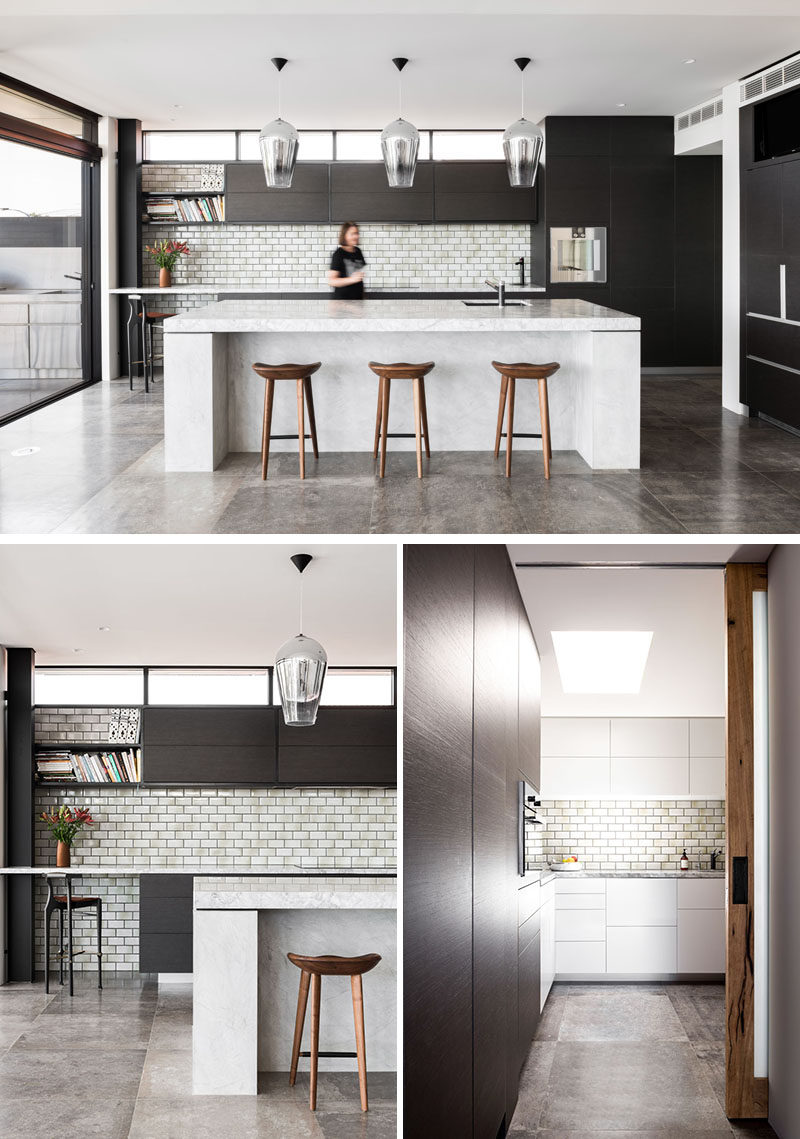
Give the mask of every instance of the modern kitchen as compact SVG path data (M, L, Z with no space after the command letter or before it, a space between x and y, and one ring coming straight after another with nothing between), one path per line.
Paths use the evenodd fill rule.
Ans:
M0 551L3 682L2 897L3 976L0 986L0 1131L7 1136L52 1136L55 1117L61 1135L280 1135L289 1139L360 1134L380 1137L397 1135L396 546L330 545L51 546L5 545ZM141 582L156 580L159 590L142 605Z
M0 139L10 195L0 214L0 306L1 456L9 472L0 493L1 528L98 532L785 532L800 529L795 371L797 102L799 18L775 0L755 13L731 2L710 13L677 13L663 0L628 18L609 7L590 16L570 4L541 17L493 10L453 14L319 13L311 29L303 14L209 14L187 21L175 0L158 24L184 46L163 70L150 63L148 24L120 14L9 15L1 86ZM360 74L353 84L331 81L329 58L349 51L352 23L360 27ZM55 161L71 169L77 190L68 201ZM76 458L52 495L68 447ZM210 77L195 63L214 51Z
M797 847L790 803L796 803L794 635L798 603L796 546L614 544L406 545L404 603L404 1134L452 1137L637 1135L795 1136L800 1119L793 1064L798 1049L795 903L785 859Z

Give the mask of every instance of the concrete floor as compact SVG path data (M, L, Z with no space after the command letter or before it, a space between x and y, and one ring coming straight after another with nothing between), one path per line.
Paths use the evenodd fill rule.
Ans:
M231 454L215 473L163 473L162 390L129 392L126 380L95 385L0 429L0 533L614 533L800 533L800 438L757 419L743 418L720 409L718 376L703 376L643 377L642 466L638 471L592 472L575 452L556 452L550 483L544 481L540 453L518 452L511 481L504 478L502 462L492 460L496 392L487 392L487 452L436 453L436 424L430 423L434 452L422 481L414 478L414 453L389 453L385 481L376 480L371 452L322 454L318 462L308 461L306 482L298 480L296 455L284 453L273 458L268 483L262 484L257 454ZM535 426L533 408L521 393L516 417L521 431ZM41 449L31 456L13 457L12 451L31 445Z
M551 992L521 1079L519 1102L508 1134L515 1139L713 1139L776 1136L766 1122L730 1123L724 1113L724 986L556 984Z
M42 983L0 986L0 1135L5 1139L80 1139L95 1135L104 1139L304 1139L396 1139L396 1078L393 1072L369 1074L370 1112L360 1112L357 1076L353 1072L320 1074L316 1114L308 1110L308 1076L300 1075L294 1089L288 1086L288 1073L262 1074L258 1097L191 1096L191 986L174 985L159 989L150 981L110 978L100 993L89 979L77 976L74 998L56 984L47 997Z

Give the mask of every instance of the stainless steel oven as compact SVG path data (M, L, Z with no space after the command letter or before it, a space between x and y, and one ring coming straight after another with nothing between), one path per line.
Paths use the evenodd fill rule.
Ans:
M607 279L607 232L606 227L573 226L569 227L554 227L550 229L550 283L604 283Z
M526 838L530 828L543 828L545 824L539 816L539 810L541 802L537 789L523 779L518 782L518 872L520 877L525 877L526 871L534 868L527 865L526 848Z

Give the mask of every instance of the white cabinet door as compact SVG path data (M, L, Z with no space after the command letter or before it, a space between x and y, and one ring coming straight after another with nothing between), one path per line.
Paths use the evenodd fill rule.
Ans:
M540 1010L543 1009L555 977L555 908L554 899L550 899L541 906L541 940L540 944L541 960L541 977Z
M606 972L606 941L588 942L562 942L556 941L556 975L569 974L601 974Z
M725 909L725 882L723 877L703 879L679 879L677 885L678 909Z
M547 799L578 799L606 797L610 792L610 780L609 759L605 757L550 757L543 753L541 763L541 796Z
M622 879L610 878L607 882L606 901L608 926L675 926L677 919L677 883L675 879Z
M605 935L606 916L604 909L584 910L563 910L557 909L555 913L556 929L556 941L591 941L602 940Z
M684 718L626 718L611 720L611 755L623 757L651 757L656 758L689 757L689 727L688 720Z
M678 912L678 971L684 973L725 973L725 956L726 926L724 909L683 909Z
M725 752L725 721L723 717L717 718L707 718L691 719L689 728L690 752L691 757L715 757L724 758Z
M568 871L560 873L555 882L557 897L569 894L582 894L586 893L605 894L606 890L606 880L602 878L586 878L575 876Z
M566 910L595 909L604 907L605 904L603 896L596 893L573 893L559 894L556 895L556 907L557 911Z
M694 798L717 799L724 800L726 795L725 784L725 762L724 757L696 757L692 756L689 762L689 793Z
M637 926L615 927L609 926L607 930L607 972L626 974L675 973L677 968L676 926Z
M544 717L542 721L541 749L543 756L558 757L609 757L609 720L597 718L550 718Z
M690 786L689 773L689 759L685 757L622 757L614 756L611 760L611 793L616 796L628 796L637 798L670 797L689 795Z
M14 368L27 369L30 365L28 329L27 325L9 325L0 326L0 368L8 370Z

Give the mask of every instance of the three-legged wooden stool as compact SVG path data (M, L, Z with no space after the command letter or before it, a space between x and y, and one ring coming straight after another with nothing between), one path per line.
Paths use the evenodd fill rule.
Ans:
M492 360L492 366L501 374L501 384L494 457L498 458L501 439L505 434L506 440L506 477L511 477L512 441L514 437L542 438L545 478L549 480L552 455L550 433L547 379L561 367L557 362L540 365L526 363L513 363L507 364ZM513 428L516 379L537 379L538 386L541 428L541 433L514 433ZM502 431L506 400L508 404L506 433Z
M357 957L323 956L310 957L287 953L288 959L301 970L301 975L290 1074L290 1084L295 1085L299 1057L310 1057L310 1110L316 1110L318 1057L357 1057L360 1094L362 1112L368 1110L362 975L375 967L381 960L380 955L370 954ZM319 1047L319 1034L321 979L325 976L350 976L357 1052L320 1052ZM311 992L311 1031L310 1052L300 1050L310 984Z
M319 458L317 441L312 389L310 377L321 367L321 362L306 365L296 364L271 365L260 363L256 363L252 365L254 371L266 381L261 451L262 461L262 480L266 480L269 457L269 445L271 439L299 439L299 453L300 478L305 479L305 439L311 437L314 458ZM298 435L271 435L271 428L275 380L295 380L297 385ZM305 433L305 407L307 403L310 436Z
M424 438L426 458L430 458L430 452L424 378L435 366L433 362L418 364L403 363L385 364L370 362L369 367L379 378L379 386L373 455L377 459L380 447L380 478L385 476L386 450L386 438L416 438L417 471L419 479L423 477L422 462L422 442ZM413 383L413 394L415 421L415 433L388 433L388 421L391 379L411 379Z

